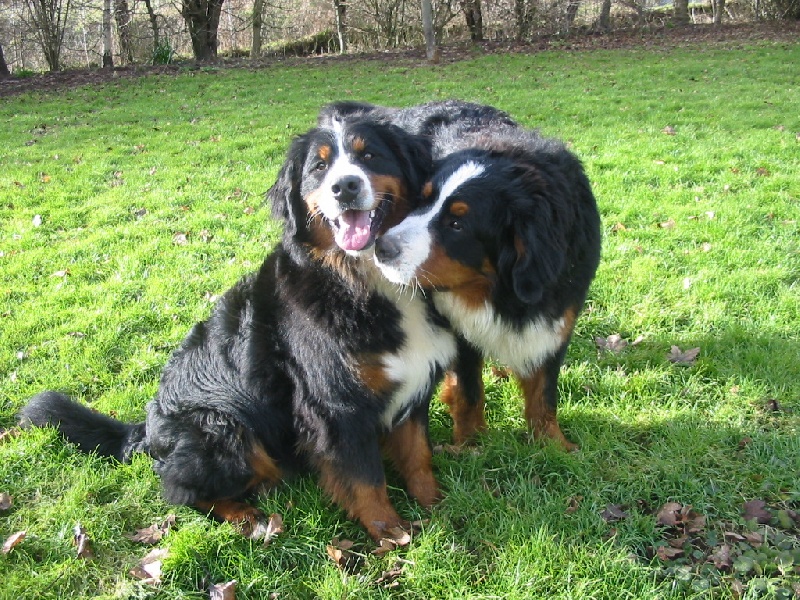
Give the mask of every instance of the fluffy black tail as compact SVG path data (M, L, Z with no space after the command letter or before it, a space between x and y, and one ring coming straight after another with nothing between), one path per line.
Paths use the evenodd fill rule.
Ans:
M133 452L146 452L145 441L145 423L128 424L98 413L58 392L48 391L35 395L19 413L20 423L24 428L31 425L40 426L50 425L57 428L67 440L78 445L81 450L87 453L94 452L100 455L113 457L122 462L127 461Z

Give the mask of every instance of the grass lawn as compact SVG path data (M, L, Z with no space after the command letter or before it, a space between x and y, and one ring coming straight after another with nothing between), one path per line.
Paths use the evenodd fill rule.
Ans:
M277 66L260 70L190 70L78 89L0 98L0 543L23 530L26 537L0 558L0 598L209 598L209 585L238 581L237 598L499 598L518 599L791 598L800 591L800 70L800 44L759 43L526 55L476 55L462 63L434 66L372 61ZM434 464L447 498L429 515L397 489L391 491L402 515L426 522L409 547L378 555L365 535L322 495L311 477L293 480L258 502L265 512L281 514L286 529L267 546L243 539L231 527L163 501L147 456L122 466L80 453L50 430L16 431L14 415L28 397L46 388L62 389L101 411L138 421L156 390L161 366L194 322L207 316L216 297L259 262L280 235L262 202L292 137L310 127L321 104L341 97L401 106L451 96L496 105L544 134L566 138L585 163L603 214L604 256L560 379L562 429L582 450L574 455L528 442L515 385L485 370L490 430L473 450L437 453ZM139 529L162 524L173 513L175 522L153 546L162 550L160 584L142 581L129 573L153 548L128 538ZM354 541L355 568L342 570L327 554L333 538ZM434 445L450 441L450 420L440 402L434 402L431 427ZM73 540L78 523L91 541L94 559L82 558Z

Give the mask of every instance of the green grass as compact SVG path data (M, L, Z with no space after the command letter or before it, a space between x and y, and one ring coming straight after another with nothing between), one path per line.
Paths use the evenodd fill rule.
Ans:
M0 598L207 598L209 584L238 580L238 598L434 598L786 598L798 584L800 487L800 176L800 45L765 43L754 46L719 46L476 57L456 64L435 67L372 61L277 67L254 71L209 69L0 100L0 428L12 428L24 399L45 388L63 389L100 410L131 420L141 419L166 359L193 323L209 314L213 298L255 267L280 235L262 202L292 137L310 127L321 104L344 97L400 106L452 96L497 105L526 125L567 140L584 161L603 212L604 257L560 379L562 428L583 449L574 455L528 443L516 387L485 372L490 427L474 452L436 454L435 466L447 497L429 516L395 488L391 493L403 515L428 521L408 549L376 557L364 533L328 502L310 477L289 482L259 502L264 511L282 513L287 530L265 548L190 510L165 504L146 456L122 466L77 452L50 430L26 431L0 440L0 490L13 496L13 508L0 512L0 541L23 529L27 538L0 560ZM150 550L124 536L172 514L178 523L157 546L169 549L160 586L142 584L127 573ZM668 500L692 506L707 522L686 538L684 555L662 562L656 550L681 533L658 526L655 515ZM325 554L333 537L352 539L365 558L356 574L344 574ZM764 526L744 521L741 507L748 500L763 500L776 518ZM594 339L615 334L643 340L617 354L597 351ZM72 530L79 521L93 541L95 560L77 559ZM434 444L449 442L449 419L438 401L431 417ZM674 365L666 359L672 345L701 350L694 366ZM734 564L717 570L706 559L728 539ZM399 561L402 571L393 589L375 582ZM609 504L627 515L616 522L603 517ZM751 535L743 542L724 537L725 532ZM751 529L767 536L763 544L753 541Z

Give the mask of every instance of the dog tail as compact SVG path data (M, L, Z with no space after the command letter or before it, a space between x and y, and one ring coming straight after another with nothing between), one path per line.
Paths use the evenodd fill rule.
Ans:
M35 426L55 426L67 440L75 444L85 453L95 452L102 456L113 457L122 462L127 462L133 452L146 452L146 431L144 422L132 424L125 423L94 411L89 408L74 401L62 393L51 391L46 391L33 397L19 413L20 424L24 427Z

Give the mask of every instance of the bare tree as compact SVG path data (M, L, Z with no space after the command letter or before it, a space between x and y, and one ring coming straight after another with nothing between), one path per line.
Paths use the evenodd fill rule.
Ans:
M132 63L134 60L132 34L131 30L132 14L128 4L127 0L114 0L114 15L117 27L120 49L120 53L127 63Z
M252 29L251 51L250 55L251 59L256 59L260 58L262 49L262 36L263 18L264 0L254 0L253 6Z
M347 49L347 37L346 33L347 23L347 4L346 0L333 0L333 4L335 13L336 29L339 42L340 53L344 54Z
M721 25L722 23L723 15L725 11L725 0L712 0L713 16L713 23L716 25Z
M679 25L685 25L689 24L690 20L689 13L689 0L675 0L674 5L674 18L675 22Z
M66 28L71 6L71 0L25 0L26 15L35 34L48 66L51 71L58 71L61 67L60 59Z
M433 12L431 0L421 0L421 6L423 29L426 47L426 55L428 60L433 62L436 58L436 43L433 24Z
M602 30L606 31L610 29L610 16L612 1L610 0L603 0L601 7L600 13L597 22L597 27Z
M475 42L482 41L484 37L483 30L483 16L481 0L464 0L462 7L464 13L467 26L470 33L471 40Z
M11 74L6 62L3 51L2 45L0 43L0 78L9 77Z
M222 7L224 0L182 0L181 13L188 27L194 56L196 60L201 61L213 60L217 56L218 42L218 31Z
M112 38L112 21L111 0L103 0L103 19L102 23L103 33L103 48L102 65L104 69L113 69Z
M153 55L155 56L161 42L159 33L158 18L152 6L151 0L144 0L145 5L153 34Z

